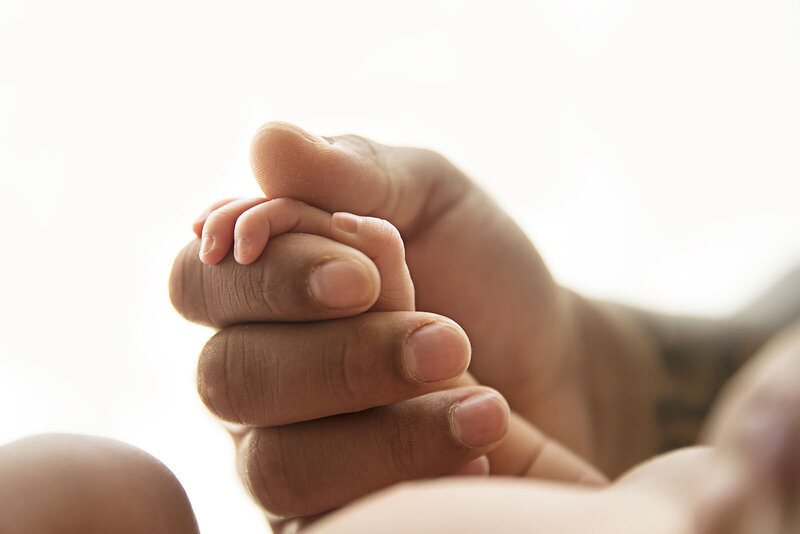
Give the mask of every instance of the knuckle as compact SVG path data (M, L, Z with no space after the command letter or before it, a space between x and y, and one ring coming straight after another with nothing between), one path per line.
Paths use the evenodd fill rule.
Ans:
M395 409L387 419L383 428L388 450L388 455L391 459L395 470L401 479L414 478L425 471L425 462L426 452L424 444L420 438L423 434L418 427L418 422L413 416L402 409Z
M275 410L273 397L267 393L274 388L267 388L264 382L264 368L260 362L266 356L258 351L247 335L248 326L237 326L222 330L213 336L202 350L198 367L198 391L203 401L209 409L223 419L239 423L268 424Z
M265 510L277 516L288 517L303 514L313 495L313 484L295 475L303 470L291 468L298 465L292 447L288 447L281 427L272 429L260 429L252 434L248 445L243 452L246 456L241 463L243 467L242 477L251 494Z
M390 175L391 171L386 158L386 153L379 144L365 137L354 134L348 134L335 138L340 142L346 145L352 150L363 157L373 165L379 174L386 176Z
M419 148L413 148L408 158L408 164L409 172L414 175L425 179L431 185L436 184L437 187L443 187L447 190L451 190L461 192L470 186L470 181L462 171L457 167L447 158L441 154L432 150Z
M237 217L234 229L234 235L239 235L244 232L251 232L252 230L259 222L261 214L258 209L250 209L245 211Z
M224 207L220 207L210 213L206 220L206 224L204 228L207 227L212 227L226 221L232 217L230 210Z
M281 198L276 198L269 201L267 203L272 209L284 211L294 211L306 205L300 201L287 197L279 197Z
M250 267L243 272L247 282L246 286L250 290L241 301L247 303L255 309L257 303L259 308L263 310L265 317L278 317L281 299L287 289L287 283L276 283L276 267L263 262L258 262L247 267Z
M363 340L372 340L378 334L370 323L364 323L357 326L348 334L343 336L339 333L334 340L325 347L324 372L324 379L331 394L344 406L360 406L376 397L380 393L378 389L385 383L381 375L385 373L381 359L368 354L369 350L365 351Z
M436 151L422 148L417 149L417 157L415 158L423 168L430 169L434 169L446 174L455 168L452 162L447 157Z
M340 405L350 405L364 396L363 385L364 381L362 377L363 369L359 359L354 353L354 345L349 336L345 336L323 348L324 356L322 368L322 377L327 389Z

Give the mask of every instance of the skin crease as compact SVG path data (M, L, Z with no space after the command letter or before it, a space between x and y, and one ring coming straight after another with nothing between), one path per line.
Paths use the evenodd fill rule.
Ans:
M470 370L479 382L501 390L513 409L528 421L534 422L546 433L613 474L654 452L650 390L631 391L622 398L598 403L593 400L619 396L609 369L627 366L640 378L657 375L657 365L643 343L627 324L603 325L604 331L618 329L613 337L627 340L609 348L607 357L612 360L633 350L646 355L632 363L618 362L587 367L578 358L577 330L585 327L576 320L575 310L583 307L574 295L557 287L524 233L488 197L454 167L435 153L422 150L384 147L355 136L336 137L331 145L327 141L309 142L314 137L290 125L272 123L258 132L253 143L252 158L255 175L268 197L291 197L330 211L347 211L386 219L399 229L406 246L406 258L416 287L418 310L432 311L456 320L468 333L474 351ZM640 441L627 440L625 450L612 445L616 438L596 439L596 429L617 425L616 420L625 420L628 429L637 428ZM313 180L324 171L329 191ZM505 258L501 272L493 258ZM608 387L607 391L596 391L595 383ZM591 347L602 350L605 344L594 342Z
M507 532L582 534L588 531L599 533L728 534L789 534L800 532L800 466L796 457L800 446L800 393L797 384L800 377L800 322L772 341L760 355L730 383L704 431L709 447L685 448L641 464L606 489L593 491L573 486L514 480L445 480L407 484L382 492L326 517L307 531L311 534L328 534L370 532L442 532L483 533L499 528Z
M271 511L287 516L313 514L348 501L333 502L342 487L363 495L387 484L386 469L352 471L355 458L369 458L371 465L405 465L392 481L444 474L442 459L470 461L475 451L453 448L453 441L425 442L448 424L446 391L419 390L420 397L388 406L358 386L359 380L336 384L346 361L361 370L376 357L399 361L398 347L414 328L437 313L463 327L473 348L469 372L479 383L498 389L521 421L570 447L613 476L664 448L659 402L678 384L662 362L660 326L674 324L670 317L643 317L644 313L582 298L556 285L525 235L482 191L440 155L425 150L384 146L356 136L321 138L284 123L270 123L255 135L251 155L253 170L267 198L293 198L329 212L343 211L388 220L401 234L414 287L418 313L366 312L376 301L380 280L375 265L362 253L316 236L292 234L275 237L259 259L245 268L228 256L217 265L203 265L198 258L199 242L192 243L177 257L169 286L174 304L187 318L221 328L202 354L198 386L207 403L209 392L245 390L237 399L241 413L259 413L265 409L263 391L292 390L305 384L334 386L326 414L306 411L301 418L264 428L258 424L238 429L240 466L248 487L257 487L256 498ZM346 306L326 306L309 294L309 280L322 261L343 257L359 265L371 296L356 305L348 293ZM524 476L541 456L527 445L491 455L492 469ZM284 359L291 366L305 365L309 357L320 358L324 378L287 382L284 363L264 375L264 364ZM688 383L709 396L689 413L706 413L716 388L727 376L699 377ZM680 443L692 443L703 417L678 421L688 437ZM777 325L745 342L740 364ZM344 415L355 391L361 402L378 408ZM387 379L381 392L408 387L404 376ZM366 431L359 421L367 413L378 419L361 438L348 432ZM340 439L360 445L344 449L333 446ZM702 333L714 346L731 343ZM262 378L262 383L241 383L240 376ZM712 334L725 333L730 326L721 321ZM320 417L333 417L337 424L327 428ZM713 368L718 355L711 351L707 363ZM690 355L694 349L685 345L681 352ZM350 278L347 291L358 286Z
M336 137L334 144L312 143L288 125L264 128L254 137L252 155L254 174L268 198L289 196L324 209L381 217L395 225L405 240L407 260L417 292L418 309L445 315L460 324L470 337L473 350L471 371L481 383L501 390L514 409L583 456L594 459L586 403L580 397L583 387L554 387L558 384L574 384L578 371L567 345L568 304L524 234L492 201L459 171L437 155L412 149L390 149L354 136ZM333 170L329 183L339 183L338 195L329 195L312 181L318 167ZM498 271L496 263L487 259L503 257L506 271ZM488 318L484 309L505 311ZM511 317L527 317L529 321L513 321ZM393 175L382 172L386 168L397 169ZM460 287L473 288L468 292L451 290ZM564 425L565 413L571 414L570 423ZM473 306L476 300L483 304L479 311Z
M673 534L719 534L723 532L789 533L798 531L798 473L796 452L799 446L797 380L800 375L800 335L790 331L766 349L756 363L737 377L725 394L704 435L712 449L682 451L644 463L607 489L596 490L517 479L473 480L455 479L408 483L365 498L328 515L311 527L317 532L385 532L388 525L414 532L458 530L462 532L509 530L575 532L661 532ZM51 532L196 532L197 528L183 490L171 474L153 458L124 444L79 436L41 436L0 447L0 531ZM290 306L295 320L338 318L314 323L318 333L346 335L348 325L399 325L409 317L421 317L418 312L402 315L362 313L378 298L377 268L361 253L336 243L309 239L315 236L285 236L275 240L276 260L284 253L306 253L259 267L273 272L259 281L283 280L288 284L269 294L272 304ZM190 256L198 263L196 243L178 260L171 282L172 298L187 316L222 327L248 320L275 320L274 309L258 309L258 302L249 302L250 311L241 311L217 298L221 292L236 295L237 288L224 279L212 279L206 271L191 270ZM322 250L349 257L364 267L363 274L374 283L370 302L334 310L321 308L288 273L307 275ZM581 320L571 325L586 344L573 347L574 355L590 350L609 359L637 348L653 349L624 309L610 315L608 309L567 294L561 294ZM639 391L628 389L619 398L589 388L589 399L607 403L604 409L620 408L615 421L602 409L591 418L590 433L606 429L616 440L618 457L613 454L614 439L591 447L599 458L626 458L642 444L628 445L621 430L636 434L638 426L621 426L642 413L621 408L621 401L643 401ZM650 379L623 357L608 375L589 372L588 376L607 386L627 385L624 378ZM231 426L241 445L248 445L247 436L286 428L262 429ZM457 389L420 396L420 406L435 404ZM253 340L252 333L278 332L259 325L249 325L243 339ZM260 456L240 445L240 466ZM387 408L434 415L436 411L416 412L401 403ZM222 272L239 274L227 259L221 266ZM405 239L421 238L410 224ZM495 375L514 381L509 371L498 370ZM319 468L325 468L332 457L321 455ZM404 208L398 210L397 224L410 223L401 217ZM346 426L333 425L349 440ZM355 421L363 420L363 412L348 415ZM315 421L307 421L305 428L320 429ZM422 196L435 205L436 193ZM287 337L285 348L289 348L297 338ZM373 146L363 155L382 153ZM426 171L412 173L424 182ZM502 280L490 280L490 286L503 286ZM518 354L498 356L513 362ZM258 279L239 277L245 285ZM441 223L436 217L428 221L433 227ZM372 414L388 413L374 407ZM289 325L302 331L305 324ZM323 444L324 432L315 436Z
M381 282L380 295L370 311L414 311L414 290L405 261L404 245L398 231L385 220L339 212L331 214L292 199L280 199L271 201L248 199L234 200L216 203L208 210L208 216L198 218L193 227L194 232L206 242L214 243L212 254L206 252L201 244L200 259L207 264L216 264L228 254L235 226L235 240L248 242L247 255L243 255L241 248L233 250L238 263L248 265L259 258L269 239L287 231L309 233L335 239L364 253L377 265ZM488 463L469 463L465 470L480 466L479 472L520 475L527 469L525 476L551 480L601 485L606 482L603 476L569 450L547 438L517 414L511 414L508 433L501 444L489 454ZM479 385L471 375L465 375L449 387ZM224 416L218 409L219 402L210 401L210 408L219 415ZM285 402L288 409L303 403L301 399ZM525 449L536 451L537 457L533 462ZM386 399L383 405L404 399L400 398ZM370 406L349 407L344 411L353 411ZM227 395L237 395L237 390L228 390ZM522 458L522 464L507 459ZM315 392L306 392L306 401ZM328 395L323 395L324 402L328 403ZM286 416L285 408L280 415ZM466 369L460 368L460 375ZM374 376L368 381L375 382Z
M652 350L624 315L606 313L598 320L583 299L556 285L536 250L516 223L456 167L436 153L419 149L388 147L357 136L340 136L309 144L315 136L285 123L270 123L255 134L250 156L255 177L268 198L289 196L329 211L344 211L387 219L401 232L406 248L406 258L417 294L417 309L441 314L459 323L469 336L473 352L470 370L478 382L501 391L516 413L613 476L656 451L652 414L653 388L635 388L624 371L637 378L636 383L658 383L659 367ZM626 439L624 448L619 447L618 433L598 430L618 427L621 421L638 439ZM591 345L581 343L588 323L602 322L602 334L593 333ZM626 380L626 387L618 387L616 380ZM325 183L316 179L324 171Z
M630 534L644 532L660 534L792 534L800 529L800 475L795 454L800 445L800 396L795 383L800 374L800 323L770 344L728 387L706 430L709 447L681 450L643 463L606 489L595 490L523 479L449 479L401 484L325 516L305 531L311 534L391 532L444 532L481 533L501 529L506 532ZM111 440L81 436L52 435L31 437L0 448L0 532L78 532L86 534L105 532L194 533L198 530L183 489L165 467L141 451ZM768 426L752 424L765 417L765 408L772 414Z

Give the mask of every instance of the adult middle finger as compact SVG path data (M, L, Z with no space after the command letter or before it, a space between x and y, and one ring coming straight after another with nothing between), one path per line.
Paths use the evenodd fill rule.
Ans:
M469 341L461 328L450 320L437 315L419 312L374 312L350 318L304 324L247 324L225 328L211 338L202 352L198 369L198 389L206 405L222 419L252 426L277 426L395 403L443 388L456 380L466 371L470 357Z

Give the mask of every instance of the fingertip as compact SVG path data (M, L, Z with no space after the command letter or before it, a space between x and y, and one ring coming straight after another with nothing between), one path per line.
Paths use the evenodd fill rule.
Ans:
M237 236L235 239L233 252L235 261L242 265L248 265L254 262L258 256L254 254L251 239L245 236Z
M192 224L192 230L198 238L202 238L202 232L206 222L210 214L217 209L238 199L235 198L226 198L217 201L212 204L199 215Z
M332 214L331 223L332 234L335 231L342 232L348 234L356 234L360 229L362 217L346 212L336 212Z
M363 174L361 167L366 167L357 154L329 141L325 138L288 123L271 122L266 124L255 133L251 141L249 152L250 166L257 183L266 196L275 199L285 197L311 203L330 212L333 205L341 204L340 199L356 195L357 199L352 199L346 204L363 204L364 196L377 197L381 194L353 184L364 180L353 175Z
M331 216L330 229L331 236L338 241L361 251L374 261L381 274L381 294L374 311L413 310L415 306L413 282L405 262L405 245L398 229L385 219L366 216L360 216L346 212L336 212Z
M207 209L199 216L195 220L192 224L192 230L198 238L202 238L204 229L207 221L209 217L212 212L220 207L225 205L228 202L219 201Z
M331 309L365 308L377 300L380 288L380 278L374 265L365 263L355 258L337 258L326 261L314 269L309 277L308 286L310 293L317 303Z
M314 136L303 130L288 123L272 121L265 124L255 132L250 144L250 158L251 168L264 193L268 193L264 186L269 184L262 184L262 180L272 171L281 174L294 169L312 154L319 142L314 140ZM276 191L275 196L282 196L281 191Z
M247 244L243 244L243 238L235 238L233 248L233 255L236 262L240 264L245 265L243 249L246 249Z
M495 390L488 388L481 388L480 390L454 405L450 413L450 419L451 433L458 443L467 448L478 448L487 447L501 441L508 431L510 415L510 409L506 400Z
M600 472L592 468L586 470L585 474L579 478L577 484L580 485L598 488L602 488L608 486L609 480Z
M456 469L450 476L465 476L476 477L474 476L482 477L489 476L490 472L490 464L487 456L485 455L470 461Z
M471 349L468 340L460 328L454 328L450 323L437 321L423 325L411 333L406 340L404 346L403 361L406 372L410 378L421 383L439 382L449 380L456 380L464 374L468 367L471 355Z
M270 238L271 224L268 218L263 215L269 211L270 202L263 202L243 212L236 220L233 235L233 251L235 260L242 265L248 265L256 261L264 250Z
M206 233L201 236L201 245L198 254L200 261L205 264L212 264L216 263L213 253L215 238L213 234L209 233Z
M195 221L192 225L192 231L198 238L202 238L202 232L206 217L204 215L202 218Z

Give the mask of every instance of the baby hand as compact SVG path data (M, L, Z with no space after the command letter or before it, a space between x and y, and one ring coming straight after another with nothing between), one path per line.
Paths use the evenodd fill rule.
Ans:
M245 265L254 262L264 250L270 238L288 232L312 234L332 239L362 252L374 262L380 274L380 296L371 310L378 311L414 311L414 288L405 260L405 251L402 239L396 228L386 220L340 212L332 214L296 200L285 198L269 200L262 198L246 199L227 199L213 204L193 225L193 230L202 240L200 259L205 264L217 264L227 256L232 246L235 261Z

